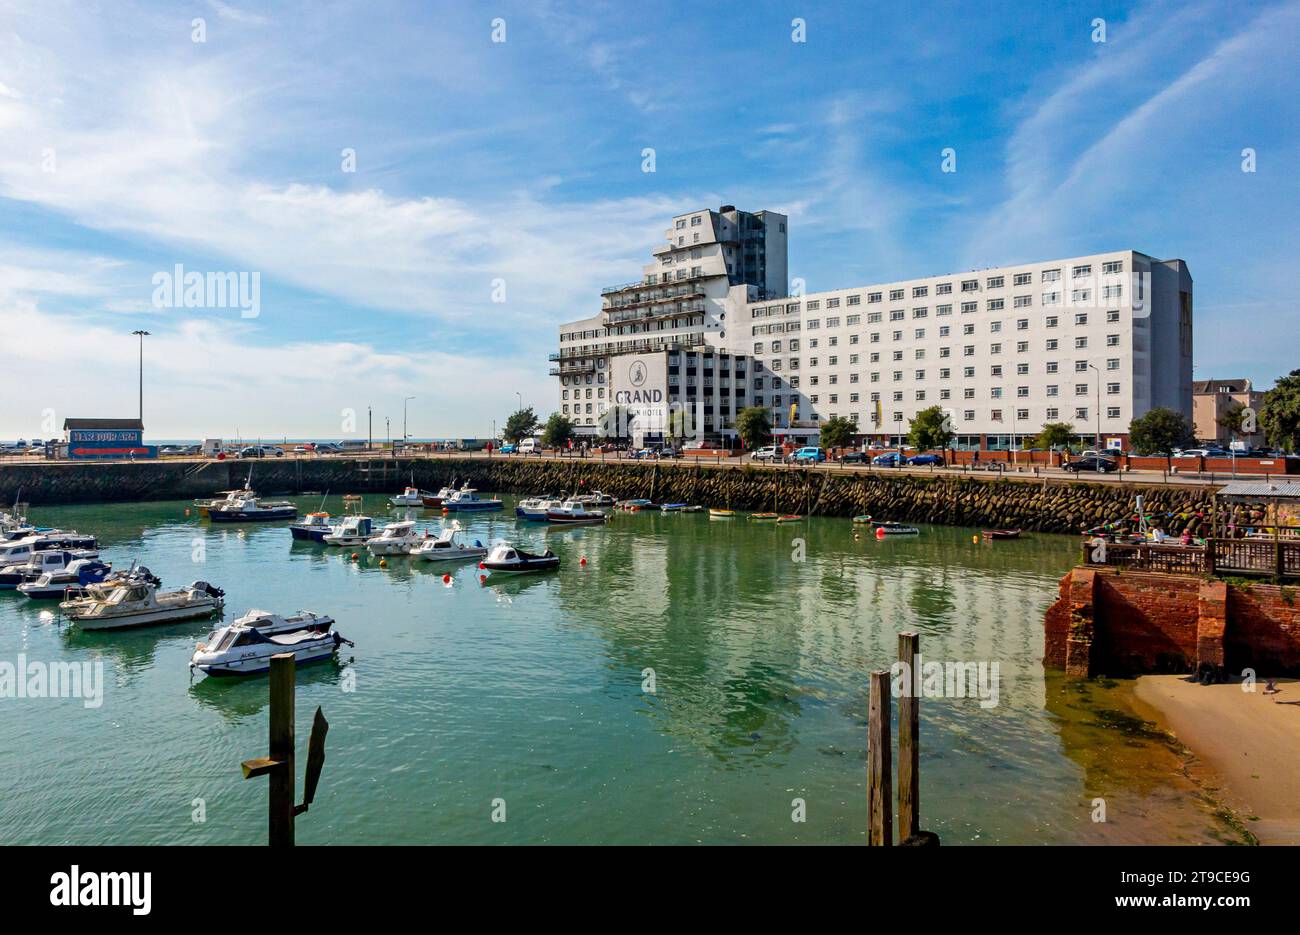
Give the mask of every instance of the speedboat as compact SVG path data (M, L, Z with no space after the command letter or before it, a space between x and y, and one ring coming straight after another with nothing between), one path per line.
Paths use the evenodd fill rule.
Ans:
M547 495L524 499L517 504L515 512L517 517L535 522L546 522L547 510L561 506L564 501L562 499Z
M372 518L367 516L353 515L344 518L343 522L335 526L328 534L323 537L322 541L330 545L343 546L356 546L365 544L377 534L373 531Z
M602 511L589 509L576 499L570 499L563 502L559 507L548 509L546 516L548 522L554 524L575 525L580 524L587 525L602 524L608 520L608 515Z
M588 494L574 498L585 506L592 507L613 507L617 502L616 498L599 490L595 490Z
M779 518L779 514L772 512L757 512L750 514L750 519L756 521L777 521Z
M650 500L643 498L635 498L617 502L617 508L627 511L653 510L659 507Z
M501 500L492 498L480 498L475 488L463 487L441 503L444 512L464 512L502 510L503 505Z
M433 509L440 508L446 500L453 496L456 492L456 488L453 481L452 485L442 487L436 494L422 494L422 502L425 507Z
M395 507L423 508L425 504L425 496L435 496L424 492L413 486L407 486L402 493L389 498L389 503Z
M483 557L489 552L478 539L471 545L463 544L458 537L461 530L459 523L454 522L448 527L444 528L436 538L428 538L410 551L411 557L431 561L449 561Z
M917 527L893 521L876 521L872 520L871 524L875 529L877 535L919 535L920 530Z
M497 543L479 565L483 569L498 573L526 573L559 569L560 558L549 550L541 555L532 554L507 543Z
M663 512L679 512L685 509L689 505L685 503L664 503L660 505L660 510Z
M98 547L97 539L94 535L82 534L74 530L48 529L35 531L32 536L34 540L32 548L36 551L79 549L93 550Z
M44 573L61 571L77 560L98 558L99 553L95 550L60 550L34 552L28 553L26 559L0 567L0 590L14 589L19 585L27 581L33 581Z
M286 501L274 502L264 502L252 495L244 495L223 503L218 507L209 510L209 519L213 522L246 522L269 521L296 518L298 510L295 505Z
M208 517L212 509L217 509L226 504L246 496L255 497L257 496L247 482L243 488L225 491L219 491L217 497L205 499L196 499L193 503L200 517Z
M407 554L426 537L415 531L415 521L401 521L388 524L377 537L369 539L365 546L371 554L377 556Z
M32 599L44 599L64 597L69 589L81 588L91 584L102 582L111 573L112 565L92 558L74 560L62 570L44 572L34 580L25 581L17 586L19 592Z
M333 526L330 521L330 514L326 512L314 512L306 515L304 522L292 524L289 527L293 539L298 540L321 542L331 531Z
M333 618L308 611L285 617L258 610L253 610L229 625L213 631L205 641L197 644L190 666L212 676L241 675L261 673L269 670L272 656L291 652L297 665L327 660L334 655L341 644L355 645L333 629Z
M221 610L224 605L224 591L206 582L197 581L182 589L166 592L159 590L156 577L142 577L137 569L126 578L110 578L70 594L59 606L63 613L83 629L92 630L121 628L174 622L209 616Z

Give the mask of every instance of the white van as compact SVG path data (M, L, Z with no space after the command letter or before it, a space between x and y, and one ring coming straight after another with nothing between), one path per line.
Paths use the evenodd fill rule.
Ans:
M518 453L527 454L540 453L541 449L541 445L539 441L533 437L522 439L517 448Z

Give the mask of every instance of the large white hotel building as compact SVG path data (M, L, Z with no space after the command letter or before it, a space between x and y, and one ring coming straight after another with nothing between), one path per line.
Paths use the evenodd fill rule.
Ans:
M918 411L937 405L950 416L958 447L1002 448L1052 422L1071 423L1079 439L1125 446L1130 419L1160 405L1192 416L1192 281L1185 263L1126 250L792 296L787 279L788 218L769 211L750 213L725 206L678 215L638 281L603 289L600 313L562 325L551 373L559 378L559 410L573 419L581 433L598 434L602 415L614 404L631 411L637 441L658 439L671 408L686 408L702 438L719 442L734 434L733 417L745 406L768 407L776 435L816 443L819 422L838 415L854 421L863 439L895 441Z

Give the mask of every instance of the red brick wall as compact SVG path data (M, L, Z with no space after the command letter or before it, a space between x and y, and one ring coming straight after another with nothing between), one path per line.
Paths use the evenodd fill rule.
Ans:
M1201 579L1189 576L1098 573L1096 594L1094 667L1099 671L1111 674L1182 671L1193 669L1197 658L1197 627Z
M1300 670L1300 588L1269 585L1234 586L1229 588L1228 607L1228 625L1225 640L1225 663L1231 672L1250 666L1261 676L1277 675Z

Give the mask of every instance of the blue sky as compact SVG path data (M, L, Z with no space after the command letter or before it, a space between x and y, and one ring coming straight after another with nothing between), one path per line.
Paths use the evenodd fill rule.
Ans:
M1261 385L1300 365L1296 276L1300 3L888 5L792 3L632 4L494 3L74 3L8 1L0 11L0 329L6 378L0 437L49 435L50 419L135 412L136 328L146 327L146 419L150 436L341 436L346 410L399 418L408 394L412 435L483 435L513 407L518 391L545 416L557 403L547 361L559 323L597 311L600 286L635 279L672 214L723 203L790 214L791 272L816 290L1123 248L1187 260L1196 284L1195 376L1249 376ZM179 263L189 270L260 273L261 311L155 308L152 276ZM957 172L940 171L943 148L956 150ZM656 172L642 173L642 148L655 148ZM492 18L504 18L506 42L492 43ZM790 40L795 17L806 21L806 42ZM356 172L343 172L343 149L356 151ZM1246 148L1255 150L1256 172L1241 171ZM195 17L204 20L205 42L193 42Z

